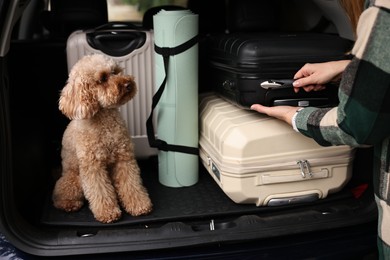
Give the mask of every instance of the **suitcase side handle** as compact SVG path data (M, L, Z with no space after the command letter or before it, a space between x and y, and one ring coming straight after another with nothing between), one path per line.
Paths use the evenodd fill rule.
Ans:
M261 83L260 86L265 89L283 88L292 88L293 86L292 84L294 80L292 79L287 79L285 80L268 80Z

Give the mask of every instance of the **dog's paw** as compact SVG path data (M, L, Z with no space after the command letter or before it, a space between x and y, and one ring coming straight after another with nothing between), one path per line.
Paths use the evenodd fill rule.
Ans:
M93 212L95 219L103 223L111 223L116 221L120 219L122 213L118 206L113 208L107 209L102 209L101 211L97 212Z
M84 204L83 201L77 200L56 200L52 201L54 202L53 204L56 208L61 209L67 212L71 212L78 211L83 205Z
M131 204L125 206L125 208L126 212L133 216L137 216L149 214L152 210L153 207L150 198L147 196L146 196L141 199L137 200L133 200Z
M133 216L138 216L145 215L149 214L152 210L152 204L144 204L139 207L135 208L133 208L131 212L128 213L132 215Z

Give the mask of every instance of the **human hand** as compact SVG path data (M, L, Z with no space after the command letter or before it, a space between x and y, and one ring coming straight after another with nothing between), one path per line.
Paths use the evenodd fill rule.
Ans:
M255 104L250 107L250 109L267 115L281 120L284 121L290 125L292 125L292 119L295 113L299 108L300 107L284 106L279 106L269 107L258 104Z
M297 79L293 83L295 93L299 92L299 88L303 88L306 92L313 91L318 91L324 89L326 83L337 80L340 76L343 71L350 61L348 60L343 60L339 61L336 61L320 63L306 64L294 75L294 79Z

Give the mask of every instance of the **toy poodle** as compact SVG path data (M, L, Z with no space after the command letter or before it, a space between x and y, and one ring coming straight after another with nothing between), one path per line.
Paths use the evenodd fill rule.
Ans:
M152 204L147 191L142 182L140 171L133 152L133 143L117 108L131 100L137 92L137 88L133 78L122 74L122 69L112 59L100 54L93 54L82 57L71 69L66 85L62 90L59 101L59 110L71 120L63 135L61 156L62 160L62 174L55 184L52 199L56 208L69 212L79 210L83 205L85 199L89 202L89 206L95 218L102 223L109 223L118 220L121 216L119 201L124 210L133 216L137 216L149 213L152 209Z

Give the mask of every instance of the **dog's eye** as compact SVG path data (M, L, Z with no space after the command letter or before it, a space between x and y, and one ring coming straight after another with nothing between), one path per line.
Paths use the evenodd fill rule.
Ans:
M110 76L106 73L101 73L99 81L102 83L107 81L109 77Z
M122 69L118 67L115 67L111 72L111 74L116 75L120 74L122 71Z

